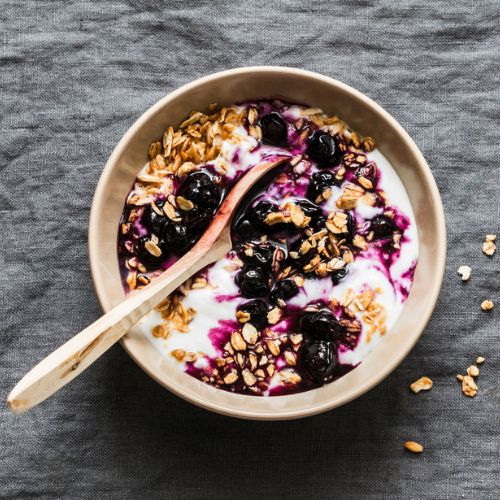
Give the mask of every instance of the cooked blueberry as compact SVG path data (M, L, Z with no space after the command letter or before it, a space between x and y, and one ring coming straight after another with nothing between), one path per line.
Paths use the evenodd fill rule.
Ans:
M193 243L193 240L189 230L186 225L182 223L176 224L166 224L163 233L163 239L170 250L178 256L182 256L185 252L189 250Z
M150 232L156 235L159 235L164 224L166 220L165 216L158 215L158 213L153 209L151 205L144 206L144 209L140 221L143 226ZM159 208L162 208L164 203L163 201L157 201L155 205Z
M330 188L335 185L339 185L339 181L335 178L335 174L329 171L320 171L322 172L317 172L311 175L308 186L307 190L306 195L308 199L315 203L319 196L326 190Z
M278 282L276 286L270 295L270 301L274 303L278 303L278 301L286 301L291 298L295 296L299 292L299 288L295 282L291 279L287 279Z
M160 240L156 246L162 251L161 255L157 256L153 255L148 249L147 243L151 241L149 236L144 236L138 241L135 252L139 261L145 265L149 271L158 268L168 260L169 256L169 249L163 240Z
M380 215L375 217L375 218L371 220L370 228L375 234L376 238L383 238L388 236L393 233L394 229L393 221L387 217Z
M270 243L265 243L253 247L241 253L241 258L245 264L251 267L261 267L266 269L271 270L272 267L274 254L278 247ZM282 251L279 248L278 251Z
M261 118L260 125L262 132L262 141L266 144L278 146L282 146L286 144L287 140L287 125L283 118L277 112L271 112Z
M302 333L307 337L316 340L322 340L329 341L339 337L341 333L341 326L338 320L333 313L327 310L321 310L318 312L307 312L299 319L299 327Z
M329 134L318 130L311 138L306 152L310 158L317 162L318 166L325 168L329 168L338 165L343 155L335 139Z
M311 341L306 339L300 349L300 363L303 369L315 382L320 383L327 382L332 379L337 365L338 359L336 347L331 342L317 341Z
M195 172L190 174L181 186L177 194L192 202L199 207L204 208L214 208L219 205L221 198L221 193L219 188L213 181L210 176L202 172Z
M345 267L341 269L336 271L335 271L331 274L331 278L334 285L338 285L341 280L348 274L348 269L349 268Z
M266 326L268 322L267 318L268 308L267 304L263 300L257 299L245 303L239 306L238 306L237 310L250 314L250 318L249 322L258 330L262 330Z
M261 269L255 269L249 268L241 271L237 274L235 280L242 293L243 296L247 298L262 297L266 296L269 292L269 275Z
M191 230L196 230L203 231L209 226L212 221L214 217L215 213L214 209L201 209L197 208L189 211L185 213L184 218L185 223L187 227Z
M256 206L252 208L248 216L248 219L255 228L262 233L267 234L273 232L277 232L283 229L284 224L270 225L264 222L268 214L279 211L279 208L275 205L269 202L263 201L259 201Z
M237 221L235 227L236 231L239 237L246 240L259 233L258 232L251 222L247 218L242 218Z

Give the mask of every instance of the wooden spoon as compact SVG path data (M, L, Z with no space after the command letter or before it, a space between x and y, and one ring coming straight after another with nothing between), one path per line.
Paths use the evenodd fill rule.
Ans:
M20 414L39 404L76 377L128 332L133 325L158 305L173 291L199 270L223 257L232 247L230 231L232 219L239 202L258 180L273 168L287 160L289 157L280 157L272 161L265 162L254 167L237 183L223 202L216 214L213 221L196 245L191 250L140 292L135 293L56 350L37 365L21 379L8 396L7 404L14 413Z

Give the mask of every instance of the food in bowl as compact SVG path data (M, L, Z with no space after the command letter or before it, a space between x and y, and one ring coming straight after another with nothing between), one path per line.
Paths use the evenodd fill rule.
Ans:
M321 110L280 100L258 100L223 109L211 104L207 113L193 112L175 131L169 126L161 142L153 142L149 149L151 161L140 171L126 201L119 229L118 250L121 275L126 293L142 288L193 247L209 225L224 196L244 173L258 163L286 155L289 163L272 171L274 177L254 190L235 215L232 232L233 248L225 257L196 274L138 324L142 331L160 352L187 373L216 388L249 395L274 396L310 390L332 382L355 368L379 342L399 317L411 287L418 256L418 240L415 220L407 193L392 166L376 148L372 138L362 138L336 117L327 117Z

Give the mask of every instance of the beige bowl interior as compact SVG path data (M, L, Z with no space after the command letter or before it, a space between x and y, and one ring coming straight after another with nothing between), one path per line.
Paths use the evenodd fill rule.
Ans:
M446 247L444 214L438 190L427 163L410 137L390 115L364 95L337 81L311 72L281 67L254 67L230 70L203 78L185 86L167 96L146 112L129 130L118 144L106 165L96 190L91 212L89 230L89 249L92 275L102 308L107 312L125 298L120 279L117 260L117 229L126 196L138 172L148 160L148 148L151 141L161 140L164 130L169 126L177 127L192 109L206 110L207 105L215 101L225 105L249 99L279 96L321 108L329 115L335 114L364 136L374 137L378 147L396 169L408 192L416 217L419 235L420 255L411 292L402 314L394 327L361 365L342 378L320 389L294 395L264 398L231 394L208 386L187 375L161 356L140 331L134 327L122 340L122 344L135 361L158 382L183 398L211 410L238 417L257 419L281 419L296 418L314 414L342 405L367 391L388 375L406 356L420 336L431 314L438 296L444 271Z

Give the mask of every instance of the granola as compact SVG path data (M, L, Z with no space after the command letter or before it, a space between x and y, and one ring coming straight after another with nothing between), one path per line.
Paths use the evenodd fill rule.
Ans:
M233 226L233 249L220 261L199 271L160 304L155 313L138 323L158 347L160 340L170 358L189 374L219 389L251 395L277 395L312 389L336 380L362 361L364 345L368 352L382 339L399 314L410 289L418 253L414 218L403 187L386 182L383 174L392 168L375 148L375 141L350 130L338 117L328 116L320 110L274 100L251 102L224 108L214 103L203 110L193 110L177 128L168 127L162 138L155 138L147 150L149 158L127 198L119 228L119 255L123 282L127 292L143 288L184 255L203 234L230 188L247 170L265 159L284 154L291 158L270 183L241 206ZM399 190L398 204L391 204L389 197L393 189ZM396 272L391 262L403 263Z

